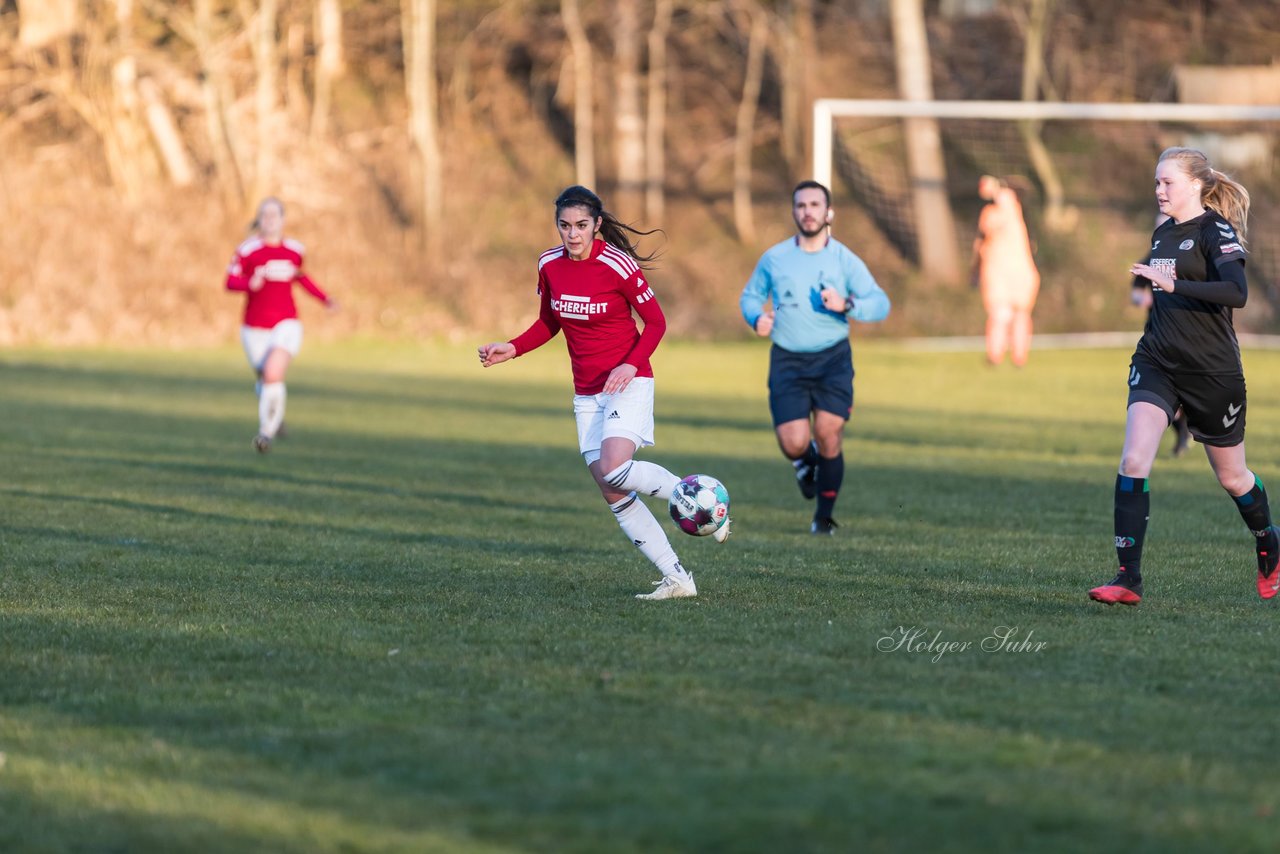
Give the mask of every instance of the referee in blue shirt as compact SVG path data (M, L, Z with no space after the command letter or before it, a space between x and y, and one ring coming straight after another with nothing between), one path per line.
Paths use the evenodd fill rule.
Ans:
M818 498L811 530L813 534L831 535L837 526L832 516L843 477L842 432L852 410L854 373L849 336L849 321L877 322L889 315L890 301L859 257L828 233L833 214L828 188L814 181L803 181L792 192L792 211L798 234L768 249L761 257L739 300L743 318L760 336L772 338L769 380L769 402L780 450L792 461L801 492L808 499Z

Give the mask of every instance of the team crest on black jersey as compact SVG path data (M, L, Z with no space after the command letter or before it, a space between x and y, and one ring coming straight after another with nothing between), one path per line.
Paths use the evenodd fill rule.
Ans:
M1188 239L1183 241L1179 245L1179 249L1183 251L1191 249L1195 245L1193 240Z

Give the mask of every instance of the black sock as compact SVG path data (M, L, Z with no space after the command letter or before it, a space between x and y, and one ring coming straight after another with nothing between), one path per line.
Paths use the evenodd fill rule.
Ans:
M1115 544L1119 563L1127 576L1135 583L1141 580L1140 566L1144 539L1149 517L1150 499L1148 488L1148 479L1118 475L1115 487L1114 518Z
M817 450L816 443L811 441L807 448L799 458L792 460L793 466L798 470L804 467L816 467L820 459Z
M1258 553L1266 552L1270 556L1276 555L1280 542L1272 525L1267 494L1261 480L1255 474L1255 483L1252 489L1243 496L1233 497L1242 518L1255 538L1255 546Z
M844 471L844 462L842 452L833 458L820 457L818 463L817 492L817 505L815 511L815 518L831 518L840 488L842 484Z

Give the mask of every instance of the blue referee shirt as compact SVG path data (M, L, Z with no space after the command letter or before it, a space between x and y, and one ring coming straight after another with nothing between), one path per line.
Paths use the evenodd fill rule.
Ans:
M740 306L745 322L754 329L766 303L772 300L775 316L771 339L778 346L791 352L817 352L828 348L849 335L849 319L870 323L883 320L890 311L890 299L877 283L862 260L843 244L831 237L817 253L801 250L797 238L793 237L770 248L762 255L740 298ZM822 304L821 291L830 287L852 301L852 309L846 314L828 310Z

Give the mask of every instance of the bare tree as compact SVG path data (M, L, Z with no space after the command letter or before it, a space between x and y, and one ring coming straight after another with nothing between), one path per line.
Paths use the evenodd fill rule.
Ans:
M155 174L155 165L139 120L136 62L132 42L132 0L114 0L109 7L98 7L83 19L75 21L75 32L81 36L83 44L79 51L73 50L68 32L46 44L53 46L57 72L47 76L42 85L76 113L99 138L112 183L130 204L137 200L148 177ZM37 27L37 31L52 32L47 22Z
M148 76L138 81L138 90L143 102L148 126L171 182L178 187L190 186L195 178L195 173L181 134L158 85Z
M205 118L205 128L216 172L226 200L234 206L241 207L246 204L244 179L243 156L234 149L237 136L233 131L227 112L228 99L223 96L232 89L225 68L224 56L225 50L215 30L215 16L211 0L195 0L193 15L190 19L171 19L177 31L185 35L195 48L201 72L200 91Z
M646 188L645 198L645 211L648 222L661 222L665 214L665 141L667 58L667 41L673 13L674 0L655 0L655 17L648 38L647 111L645 149Z
M561 0L561 14L572 51L574 87L575 171L577 183L591 188L595 186L593 62L590 42L582 22L578 0Z
M954 221L946 190L946 174L937 120L929 118L911 118L905 120L908 168L911 184L920 262L924 273L934 281L954 283L959 279L959 262ZM892 0L892 23L899 90L904 100L931 101L933 96L929 63L929 54L922 0Z
M323 137L327 132L332 99L332 90L334 83L345 71L345 60L343 42L342 11L339 0L316 0L315 11L315 30L317 46L317 56L315 64L314 97L311 124L311 135L316 138Z
M274 180L276 138L281 129L278 94L277 22L279 0L259 0L257 12L252 9L249 0L236 0L240 15L252 32L251 44L255 70L255 116L257 123L255 162L251 194L255 200L267 194L270 182Z
M115 23L114 56L111 69L111 102L108 110L109 120L105 136L109 146L114 146L119 171L123 178L126 195L131 201L136 200L147 180L149 153L146 148L145 134L140 124L141 101L138 89L137 51L133 36L134 6L132 0L113 0Z
M306 63L306 27L302 23L294 21L287 26L284 39L285 51L284 65L285 75L285 105L291 127L305 127L308 122L310 106L304 83L304 67Z
M743 88L737 114L734 149L733 207L735 228L742 243L751 244L757 239L754 224L751 186L755 120L763 77L764 57L769 27L768 13L753 2L743 2L742 8L750 23Z
M616 85L614 103L614 142L616 161L617 185L615 207L627 217L633 217L640 209L646 176L644 160L645 148L644 118L641 101L640 56L640 34L638 0L616 0L615 13L611 28L614 36L614 65Z
M1045 225L1049 230L1061 233L1073 229L1078 219L1078 211L1066 205L1063 186L1052 158L1040 135L1043 122L1031 120L1018 123L1030 161L1045 192ZM1023 24L1025 45L1022 72L1021 98L1025 101L1038 100L1044 73L1043 52L1049 14L1052 0L1028 0L1027 14Z
M19 42L26 47L36 48L43 47L76 31L80 25L79 6L78 0L21 0L17 5L19 16Z
M436 0L401 0L406 85L410 109L409 129L416 153L420 175L421 217L428 253L433 255L440 246L440 228L443 218L442 158L438 135L437 83L435 65L435 32Z
M781 100L781 140L782 154L792 173L791 177L798 180L809 173L809 156L812 146L812 113L810 107L813 99L812 69L816 64L816 38L813 14L813 0L787 0L780 23L782 83Z

